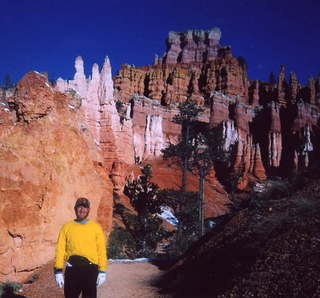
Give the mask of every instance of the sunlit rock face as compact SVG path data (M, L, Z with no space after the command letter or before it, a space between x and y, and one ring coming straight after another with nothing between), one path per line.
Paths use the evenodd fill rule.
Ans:
M241 59L233 58L230 47L220 45L221 31L217 28L205 31L203 30L191 30L184 32L169 32L167 43L167 50L160 60L157 56L154 60L154 65L149 66L137 67L129 65L123 65L118 74L114 79L114 85L116 90L124 102L128 102L134 93L160 101L164 106L176 102L183 102L190 99L199 104L208 103L212 92L219 91L231 96L239 96L245 102L248 98L248 82L245 65Z
M135 161L139 163L143 161L162 158L161 148L162 150L170 143L176 143L180 134L180 125L176 124L172 121L174 114L175 116L178 112L177 108L173 108L169 110L162 107L156 102L153 102L146 98L134 96L132 117L133 129L133 137Z
M82 59L78 57L75 64L76 72L74 80L66 81L58 78L55 89L66 94L76 92L81 99L82 103L81 109L86 123L92 134L94 135L97 146L101 151L104 158L104 165L109 172L114 162L123 162L130 165L139 162L160 158L162 149L166 147L168 143L177 141L180 130L180 126L172 122L174 115L178 113L177 108L167 109L143 96L131 96L131 103L120 103L117 107L117 100L122 100L118 93L114 95L113 83L111 75L111 65L107 57L100 73L97 63L92 66L92 76L83 81L83 63Z
M132 124L127 121L126 117L120 121L120 116L116 108L116 104L113 93L114 93L110 61L107 56L100 72L98 64L92 66L92 76L87 79L84 73L84 63L81 57L77 57L75 63L75 68L76 72L74 76L74 80L65 81L61 78L57 80L55 89L66 94L76 92L81 99L82 103L81 110L84 116L84 120L90 131L93 135L97 146L100 149L104 159L104 166L110 171L113 162L119 160L132 164L134 160L132 136Z
M53 107L53 103L54 91L48 83L45 76L43 74L32 72L27 75L24 79L19 82L17 86L17 90L14 96L14 101L17 106L17 115L19 119L23 120L28 122L34 119L37 119L45 116L51 111Z
M18 121L0 122L0 203L0 281L23 281L37 268L52 259L54 255L54 248L59 229L63 223L74 218L74 204L76 199L81 196L88 197L92 204L90 218L99 221L106 231L110 231L112 215L112 184L103 167L103 158L98 150L75 101L72 97L53 91L45 77L36 73L27 73L19 83L14 96L9 99L9 106L14 107Z

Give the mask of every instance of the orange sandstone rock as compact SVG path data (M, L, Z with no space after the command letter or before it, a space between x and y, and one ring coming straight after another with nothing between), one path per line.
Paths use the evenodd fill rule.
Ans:
M106 230L110 232L112 213L112 185L102 165L103 161L101 155L97 151L91 136L84 128L82 120L78 111L70 105L73 99L52 90L44 76L34 73L29 73L19 82L14 100L17 105L20 122L14 123L9 132L1 133L8 128L0 124L1 143L0 148L0 236L0 281L13 280L22 281L38 267L53 258L55 244L58 232L63 223L74 218L73 206L76 199L81 196L88 197L92 203L91 218L100 222Z

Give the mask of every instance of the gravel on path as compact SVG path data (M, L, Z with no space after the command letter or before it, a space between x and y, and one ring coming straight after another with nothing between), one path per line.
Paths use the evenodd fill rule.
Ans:
M148 262L142 263L110 263L108 270L107 281L102 286L98 288L98 298L119 298L142 297L147 297L164 298L169 296L160 295L158 292L156 287L152 285L154 280L155 280L161 276L162 272L158 267ZM23 292L19 294L29 298L64 298L63 290L58 288L55 283L53 273L53 264L50 263L39 270L37 280L31 284L23 286Z

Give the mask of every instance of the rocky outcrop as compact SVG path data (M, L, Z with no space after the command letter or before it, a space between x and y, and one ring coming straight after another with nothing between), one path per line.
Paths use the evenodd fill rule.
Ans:
M219 43L221 35L220 29L216 28L208 31L198 30L192 30L180 33L170 31L167 42L167 50L162 59L155 59L154 65L135 68L134 66L126 65L122 66L118 74L114 79L114 86L122 101L127 102L130 100L132 94L136 94L160 101L164 106L174 102L183 102L189 99L194 101L201 105L208 101L212 92L218 91L231 96L238 96L243 100L247 100L248 82L246 75L246 68L243 60L232 57L231 47L222 47Z
M0 136L1 140L0 153L0 198L1 202L0 211L0 281L22 281L38 267L53 258L58 231L63 223L74 218L73 206L76 199L81 196L88 197L92 203L91 218L100 222L106 231L110 231L112 214L112 185L102 165L103 161L101 154L97 149L92 137L80 112L74 104L74 98L64 95L53 90L44 76L33 72L25 75L18 85L14 96L8 99L8 106L16 108L6 112L9 114L15 112L18 120L0 124Z
M168 143L176 141L180 132L180 126L172 122L172 119L178 112L177 108L168 109L161 106L159 102L153 101L146 97L137 95L131 96L131 103L123 103L119 101L119 94L114 93L111 75L111 68L109 59L107 58L100 74L97 64L93 65L91 78L86 79L83 70L83 62L81 57L77 57L75 63L76 73L73 80L69 81L58 79L55 89L67 94L76 92L79 96L83 104L81 108L86 123L91 132L95 137L96 144L101 151L104 158L104 165L109 172L114 162L121 162L130 165L141 162L145 160L157 158L161 157L161 149L165 148Z
M173 116L178 113L177 107L169 110L160 106L159 102L154 102L149 99L142 97L134 97L132 108L133 138L135 157L136 164L143 161L162 158L161 149L164 149L168 143L177 143L181 130L180 125L173 123Z
M75 71L74 80L66 81L60 78L57 81L55 89L65 94L76 92L81 99L82 103L81 109L84 116L84 120L90 131L94 135L96 144L101 151L104 159L104 166L111 171L112 163L118 159L130 164L134 163L133 145L131 136L132 132L131 123L126 122L126 117L121 120L116 107L116 103L114 99L113 83L111 73L111 66L108 56L105 60L100 73L98 64L93 64L91 77L87 78L84 73L84 64L81 57L77 57L75 63Z
M209 61L213 61L217 57L218 51L221 47L219 43L221 36L221 32L219 28L215 27L215 28L206 31L202 30L189 30L185 32L180 33L178 32L170 31L168 36L167 43L167 51L162 60L164 63L169 64L184 63L189 64L195 62L201 63Z

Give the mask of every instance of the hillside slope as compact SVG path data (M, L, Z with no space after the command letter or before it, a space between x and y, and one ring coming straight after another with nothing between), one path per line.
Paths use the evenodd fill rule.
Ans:
M189 250L185 256L168 272L162 280L164 292L170 293L177 297L320 297L320 193L320 179L308 179L308 185L298 191L291 188L286 189L287 194L294 193L286 196L278 196L279 192L275 192L252 199L248 203L247 207L243 209L218 228L205 236Z

